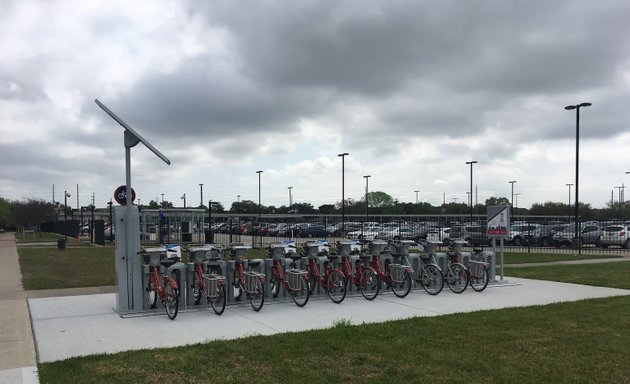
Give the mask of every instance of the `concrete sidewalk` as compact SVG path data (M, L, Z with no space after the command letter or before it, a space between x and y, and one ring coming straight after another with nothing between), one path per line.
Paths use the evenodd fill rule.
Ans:
M22 289L21 275L14 233L0 233L0 364L0 383L38 383L36 360L36 354L27 302L27 293Z
M404 299L397 298L390 292L381 295L371 303L359 296L347 297L343 303L335 304L326 298L311 299L305 308L297 308L292 301L266 302L261 312L254 312L248 303L228 307L222 316L217 316L210 309L182 311L174 322L168 319L163 309L156 310L153 315L121 318L113 309L115 305L115 294L105 294L29 299L35 337L37 342L40 362L49 362L79 356L101 353L112 353L129 350L187 345L217 339L233 339L257 334L264 335L332 327L336 321L348 320L355 324L378 322L422 316L435 316L452 313L535 305L630 294L630 290L614 289L536 280L510 278L510 284L497 284L489 286L484 292L478 293L469 289L459 295L451 293L447 288L437 296L431 296L417 289Z

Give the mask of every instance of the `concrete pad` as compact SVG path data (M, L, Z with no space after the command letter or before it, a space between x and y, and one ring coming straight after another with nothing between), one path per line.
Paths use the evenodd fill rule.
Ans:
M115 294L105 294L51 298L29 298L39 362L47 362L98 353L113 353L128 350L178 346L218 339L231 339L255 335L264 335L332 327L337 320L350 321L354 324L369 323L423 316L434 316L451 313L545 304L567 301L623 295L630 295L630 290L604 288L554 282L514 278L509 281L513 284L491 285L481 294L469 289L461 295L451 293L447 288L437 296L431 296L420 290L415 290L407 298L399 299L390 292L386 292L373 301L367 301L360 296L348 296L342 304L335 304L323 297L312 298L304 309L297 307L290 299L279 302L268 301L260 312L253 311L248 303L228 307L222 316L216 316L210 308L182 311L175 321L168 320L162 307L150 315L121 317L113 310L115 306Z
M7 384L37 384L39 383L37 367L33 366L23 367L5 370L0 370L0 383Z

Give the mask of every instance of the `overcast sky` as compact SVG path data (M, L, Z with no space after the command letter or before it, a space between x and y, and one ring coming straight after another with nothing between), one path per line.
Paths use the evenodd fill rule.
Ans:
M293 202L310 202L315 206L341 201L341 160L336 154L348 152L345 163L345 197L360 199L365 189L364 175L370 175L369 190L386 192L401 201L415 202L415 197L439 206L443 200L465 202L470 185L470 167L464 163L475 159L474 178L479 203L491 196L511 197L511 179L520 207L547 201L569 202L568 183L575 183L576 112L563 110L566 105L591 102L580 114L580 200L602 208L619 185L630 184L630 131L630 1L616 1L254 1L0 1L0 196L10 199L41 198L60 201L66 189L74 207L79 183L80 205L88 205L94 192L97 207L105 206L117 186L125 183L123 129L93 102L98 98L173 162L168 166L141 144L132 149L132 185L143 204L163 198L183 207L182 194L186 194L188 206L200 204L200 182L205 200L221 201L228 208L237 198L258 201L258 170L262 170L262 204L288 205L288 186L292 186Z

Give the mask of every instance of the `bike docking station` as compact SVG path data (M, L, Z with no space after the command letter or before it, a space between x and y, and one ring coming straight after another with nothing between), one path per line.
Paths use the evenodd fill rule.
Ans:
M139 210L137 206L133 205L135 194L131 186L131 148L141 143L168 165L171 165L171 161L97 99L94 102L113 119L124 128L125 166L125 176L126 182L125 186L120 186L115 192L114 197L119 206L114 209L116 223L115 228L116 250L115 254L116 262L117 285L116 310L120 316L144 311L145 292L143 290L143 272L140 242Z
M317 241L311 241L307 242L302 245L303 251L302 265L298 267L304 270L308 269L309 259L314 259L320 272L325 271L326 263L332 263L327 256L329 253L329 244L327 240L319 240ZM322 288L320 284L316 284L311 294L327 294Z
M297 253L295 242L294 240L285 240L284 242L278 243L270 243L268 246L268 258L264 261L265 273L268 277L264 282L267 298L273 299L284 298L288 298L289 296L286 289L278 287L278 290L275 295L272 291L272 281L274 262L279 261L281 266L284 271L293 263L293 259L290 258L291 255L296 255ZM302 261L301 259L297 268L302 268Z
M360 258L359 255L361 251L361 243L357 240L344 240L338 242L336 247L337 253L341 258L347 257L351 266L353 275L356 274L356 267L358 262L360 262ZM359 293L359 289L353 284L349 283L347 286L348 293L349 292Z

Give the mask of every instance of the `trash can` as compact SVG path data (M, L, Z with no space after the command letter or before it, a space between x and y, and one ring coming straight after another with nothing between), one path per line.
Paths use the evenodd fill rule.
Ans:
M66 245L66 243L65 239L58 239L57 244L57 245L58 250L62 250L65 249Z

